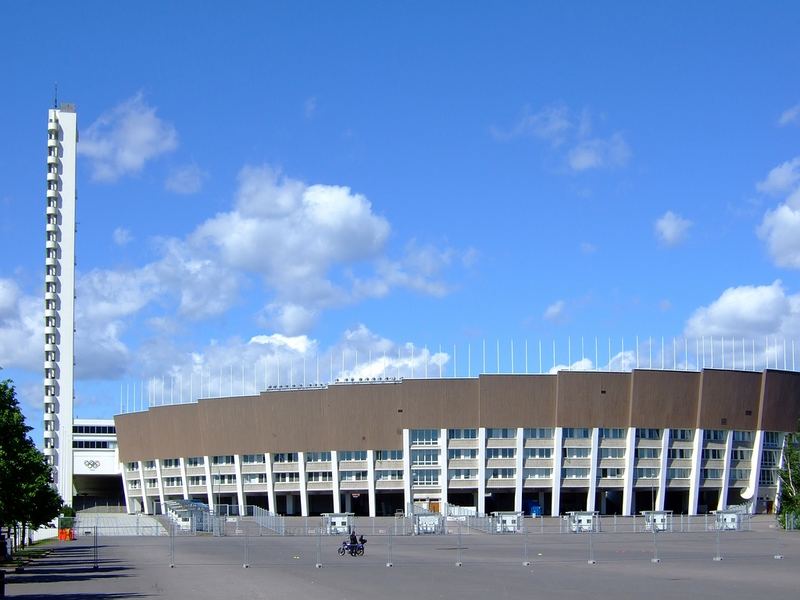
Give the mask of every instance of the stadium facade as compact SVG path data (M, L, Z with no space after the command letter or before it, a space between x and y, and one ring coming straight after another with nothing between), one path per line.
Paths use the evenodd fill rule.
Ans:
M596 510L602 513L628 515L651 509L695 514L744 503L754 513L774 510L784 433L795 430L800 414L800 373L772 370L760 372L707 369L697 372L635 369L631 372L563 371L548 375L484 375L474 378L380 380L334 384L310 389L269 390L256 395L202 400L193 403L157 407L115 417L127 511L153 513L171 499L193 499L240 513L255 505L283 514L310 515L328 512L352 512L365 515L391 515L416 503L442 513L452 506L473 507L479 513L510 510L558 515L571 510Z

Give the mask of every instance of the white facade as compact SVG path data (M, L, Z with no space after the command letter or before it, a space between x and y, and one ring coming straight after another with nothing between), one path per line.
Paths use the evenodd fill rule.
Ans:
M44 392L44 453L53 470L53 481L59 493L67 504L71 504L74 492L73 481L74 332L75 326L75 250L77 118L74 105L62 105L48 112L45 265L45 285Z

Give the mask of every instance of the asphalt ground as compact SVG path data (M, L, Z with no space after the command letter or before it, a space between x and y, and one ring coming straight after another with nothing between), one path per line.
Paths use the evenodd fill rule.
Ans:
M789 598L800 597L800 532L782 532L762 524L749 531L720 532L717 545L717 531L658 533L654 542L652 533L559 534L554 532L498 535L468 533L440 536L370 536L364 557L338 556L336 551L343 538L324 536L254 536L98 537L96 570L93 536L54 544L52 554L27 566L23 573L7 574L7 598L74 600L116 598L268 599L289 598L330 599L361 597L393 598L554 598L665 599L694 597L725 600L777 594ZM661 562L652 563L656 551Z

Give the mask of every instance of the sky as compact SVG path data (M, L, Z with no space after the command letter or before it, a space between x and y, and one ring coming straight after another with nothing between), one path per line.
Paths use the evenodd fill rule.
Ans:
M58 101L75 103L79 122L76 363L76 416L107 418L122 410L222 393L249 393L272 385L384 376L474 376L479 372L601 368L730 366L792 368L795 339L800 350L800 5L787 2L569 2L239 2L234 4L161 2L113 3L88 1L69 7L53 2L0 4L0 56L4 56L0 119L0 374L14 380L35 440L41 438L46 122L58 83Z

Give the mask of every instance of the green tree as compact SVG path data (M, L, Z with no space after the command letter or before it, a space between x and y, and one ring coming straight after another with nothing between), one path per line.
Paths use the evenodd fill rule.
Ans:
M50 521L58 515L62 501L51 484L51 470L44 457L28 435L31 428L26 424L17 399L15 389L10 381L2 381L0 385L0 528L5 527L9 532L28 527L36 528Z
M794 515L795 521L800 521L800 429L798 433L788 434L785 439L783 450L783 467L779 471L781 486L779 519L782 526L786 527L787 516Z

